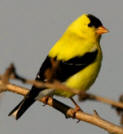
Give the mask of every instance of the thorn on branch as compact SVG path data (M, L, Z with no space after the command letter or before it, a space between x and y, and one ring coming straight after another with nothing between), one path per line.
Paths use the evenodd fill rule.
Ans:
M8 83L9 79L11 75L14 71L14 65L13 64L9 64L11 65L7 68L2 76L2 81L4 84Z
M116 107L112 106L114 108L115 108L117 113L120 117L120 124L123 125L123 108ZM121 96L120 94L119 101L119 102L123 103L123 93Z
M96 110L93 110L94 114L95 117L100 118L100 117Z
M10 83L9 82L9 78L10 79L12 72L13 74L14 69L14 65L13 64L9 64L11 65L5 70L4 74L0 76L0 78L2 82L0 84L0 93L4 91L6 91L6 84Z
M26 83L26 79L22 77L17 74L16 69L13 63L12 66L13 67L12 70L13 68L12 73L13 78L14 78L21 81L21 82Z
M90 99L90 95L83 91L81 91L78 96L79 101L84 101L88 99L89 97Z
M22 77L20 77L15 71L14 74L13 74L15 79L19 80L23 83L26 83L26 79Z

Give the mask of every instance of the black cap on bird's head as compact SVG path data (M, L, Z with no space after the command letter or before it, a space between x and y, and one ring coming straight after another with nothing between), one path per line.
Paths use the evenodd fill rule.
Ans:
M102 23L98 18L91 14L89 14L87 15L90 20L90 23L87 25L90 27L94 27L98 30L96 30L97 34L101 35L102 34L109 32L103 25Z
M95 26L93 27L97 28L101 26L103 26L102 22L97 18L94 16L90 14L87 15L90 20L90 23L87 25L90 27Z

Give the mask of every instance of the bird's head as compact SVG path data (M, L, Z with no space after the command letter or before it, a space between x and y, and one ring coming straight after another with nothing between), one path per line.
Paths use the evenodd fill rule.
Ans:
M101 21L96 17L94 15L88 14L84 14L78 18L70 25L69 30L74 33L81 37L86 38L94 39L98 39L100 38L102 34L107 33L108 31L103 25Z

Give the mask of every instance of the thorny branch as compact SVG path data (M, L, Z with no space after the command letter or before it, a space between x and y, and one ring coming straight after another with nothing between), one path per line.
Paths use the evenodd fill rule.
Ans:
M3 75L0 75L0 92L3 92L8 91L12 92L25 96L28 92L29 90L26 88L21 87L13 84L9 83L9 79L18 79L26 83L33 85L33 84L38 87L41 87L52 88L55 90L61 89L64 90L72 92L76 94L80 95L80 99L82 94L83 97L84 95L84 98L92 100L101 101L101 102L109 104L117 108L120 108L120 110L123 110L123 103L121 102L116 102L112 100L90 94L84 93L82 93L74 92L77 90L71 89L69 88L57 81L55 81L52 83L45 83L32 80L26 80L26 79L21 77L18 75L17 74L14 66L12 65L10 65L10 66L5 72ZM61 112L68 118L69 117L73 118L90 123L104 129L110 133L112 133L123 134L123 128L112 123L101 118L97 112L95 110L93 115L80 111L76 112L74 116L73 115L73 109L70 107L62 103L57 100L50 97L49 98L47 104L52 107ZM45 102L45 98L47 97L43 97L38 100L43 102Z

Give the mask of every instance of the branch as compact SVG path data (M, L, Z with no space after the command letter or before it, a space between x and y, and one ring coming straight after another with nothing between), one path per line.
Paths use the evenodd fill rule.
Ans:
M83 100L81 101L85 100L89 100L98 101L103 103L108 104L114 107L123 109L123 103L119 101L119 102L106 98L92 94L92 93L81 92L76 89L73 89L68 87L64 85L58 81L56 80L51 83L47 82L48 83L41 82L34 80L32 80L26 79L18 75L16 71L14 66L12 67L15 69L12 69L13 71L12 75L10 77L11 79L15 79L20 81L26 84L35 85L35 86L40 88L45 87L49 89L60 90L71 92L75 94L79 95L79 99L80 101Z
M50 106L63 113L67 118L69 117L74 118L79 120L84 121L97 126L101 128L102 128L110 133L112 133L123 134L123 128L103 119L102 119L96 111L94 111L94 114L89 114L82 111L80 111L76 112L73 116L73 113L74 109L62 103L57 100L50 97L49 96L47 103ZM21 87L13 84L9 83L9 81L8 81L11 76L11 75L13 71L14 70L10 68L12 67L8 68L4 74L0 76L0 91L3 92L8 91L12 92L25 96L28 92L29 90L26 88ZM41 85L37 85L39 86L43 86L50 87L51 89L51 85L55 90L55 88L59 88L58 86L60 86L60 90L61 89L64 88L64 85L59 85L60 83L56 83L58 82L54 83L46 83L49 85L45 85L45 83L38 83L39 84L43 84ZM42 97L44 98L37 99L40 101L44 103L45 103L45 98L47 97ZM36 81L32 81L32 84L37 83L37 82ZM66 88L68 87L65 87L65 90L70 90ZM8 74L7 72L8 70Z
M97 114L94 113L93 115L85 113L86 112L82 112L80 111L76 112L75 117L74 117L72 113L73 113L72 110L74 110L70 107L60 102L55 99L49 98L47 104L52 107L61 112L66 116L66 114L68 118L69 117L74 118L79 120L84 121L97 126L104 129L109 132L112 133L123 134L123 128L103 119ZM21 87L13 84L8 83L7 85L6 83L6 90L2 90L4 91L8 91L12 92L25 96L28 92L29 90L26 88ZM45 98L44 96L43 98L39 99L39 101L44 102ZM3 83L0 79L0 88Z

